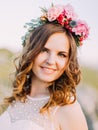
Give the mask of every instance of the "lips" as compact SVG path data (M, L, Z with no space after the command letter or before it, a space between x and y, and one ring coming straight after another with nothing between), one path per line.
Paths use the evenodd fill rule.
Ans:
M43 67L41 67L42 71L48 74L51 74L55 72L57 70L53 68Z

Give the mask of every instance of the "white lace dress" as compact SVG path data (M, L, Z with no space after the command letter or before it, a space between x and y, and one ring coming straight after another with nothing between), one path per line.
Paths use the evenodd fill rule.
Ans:
M43 115L39 113L40 108L49 100L49 97L33 98L32 98L29 96L27 96L27 98L26 103L17 102L10 106L8 108L0 117L0 130L55 130L54 127L53 123L49 117L45 114Z

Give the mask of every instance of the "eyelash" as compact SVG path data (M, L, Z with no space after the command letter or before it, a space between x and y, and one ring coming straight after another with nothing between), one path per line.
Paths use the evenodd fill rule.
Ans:
M59 54L60 57L64 58L68 57L64 54Z
M44 48L40 51L43 52L47 52L49 51L45 48Z

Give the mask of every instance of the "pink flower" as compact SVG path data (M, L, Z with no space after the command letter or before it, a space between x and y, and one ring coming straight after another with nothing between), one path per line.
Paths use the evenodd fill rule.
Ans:
M50 22L56 20L59 15L62 14L63 10L64 12L63 6L59 5L55 5L57 6L52 6L48 11L47 13L48 19Z
M77 18L77 13L76 15L73 8L70 4L66 4L68 5L64 6L64 10L65 16L69 19L70 18L74 20Z
M73 33L74 31L76 35L78 35L82 36L83 40L87 38L89 34L89 28L87 24L86 23L86 22L79 20L77 22L77 26L75 26L72 30Z

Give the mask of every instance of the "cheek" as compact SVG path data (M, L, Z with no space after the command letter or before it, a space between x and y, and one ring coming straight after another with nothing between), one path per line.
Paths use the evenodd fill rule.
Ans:
M59 67L61 70L65 70L68 64L68 60L66 59L64 60L59 61Z
M46 59L45 55L40 54L35 58L34 63L36 65L37 65L41 63Z

